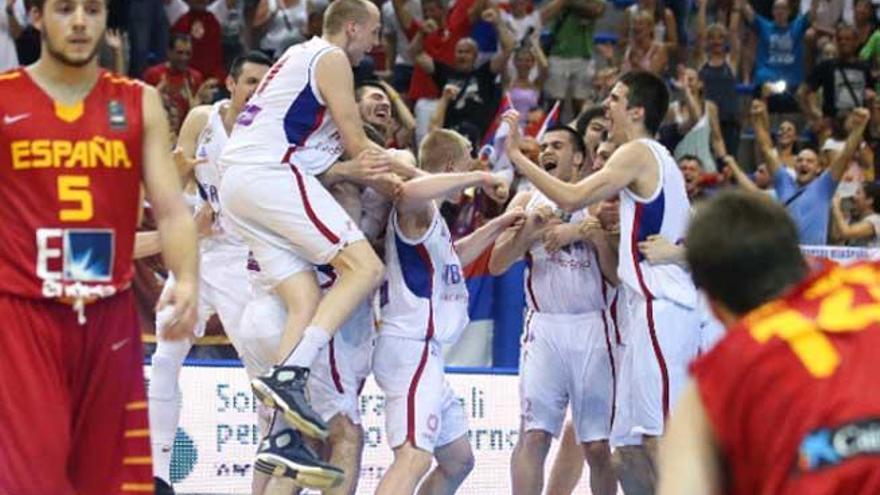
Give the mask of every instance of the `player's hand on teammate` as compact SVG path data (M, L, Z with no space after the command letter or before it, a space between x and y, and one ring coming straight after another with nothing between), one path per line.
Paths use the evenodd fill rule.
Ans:
M596 244L601 241L607 238L608 235L612 233L607 229L604 228L600 220L595 218L587 218L577 226L580 237L586 241Z
M156 307L157 314L171 311L163 330L163 339L175 341L194 338L194 330L197 319L198 280L176 279L173 290L163 293Z
M392 158L390 154L385 151L371 148L361 151L353 162L354 166L350 171L353 181L364 183L368 182L392 171Z
M483 183L483 190L492 200L499 204L503 204L507 201L509 194L509 185L504 177L498 174L486 173Z
M182 148L178 147L173 150L172 155L177 169L182 176L188 176L196 165L207 163L207 158L190 158L185 156Z
M554 209L547 205L543 205L543 206L530 210L526 216L525 227L531 231L536 232L545 227L561 224L562 222L560 218L555 214Z
M545 231L543 237L544 248L548 253L552 254L557 252L563 248L580 240L583 238L580 229L580 225L575 223L564 223L550 228Z
M611 233L615 233L619 232L620 225L619 202L617 199L600 202L595 213L595 215L603 229Z
M638 243L638 249L644 255L646 260L651 264L660 264L677 263L682 259L683 253L683 247L672 243L660 235L651 235L644 241Z
M397 198L400 194L403 185L403 181L396 173L385 173L377 176L369 181L368 185L386 198L393 199Z
M197 234L200 239L203 238L212 236L214 234L215 214L213 209L210 204L206 202L200 208L194 217L194 221L196 226Z
M508 210L496 218L495 221L499 222L499 225L504 228L512 227L517 228L521 228L525 221L526 215L524 209L518 206Z

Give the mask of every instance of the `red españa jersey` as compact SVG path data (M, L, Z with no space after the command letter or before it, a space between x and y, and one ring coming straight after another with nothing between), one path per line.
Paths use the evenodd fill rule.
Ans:
M56 102L35 83L23 68L0 74L0 161L0 292L30 298L77 298L106 297L129 285L133 273L132 260L134 236L139 208L143 133L142 110L142 85L102 70L94 87L84 100L74 106L66 106Z
M783 298L755 310L733 327L716 347L693 364L692 372L726 464L726 493L747 495L794 494L880 494L880 353L880 264L862 263L847 267L833 266L816 275Z

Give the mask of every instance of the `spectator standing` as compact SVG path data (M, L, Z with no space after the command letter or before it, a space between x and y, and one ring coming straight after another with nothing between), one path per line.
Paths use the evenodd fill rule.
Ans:
M670 8L666 7L660 0L640 0L624 10L624 17L619 34L618 42L621 49L625 51L634 39L633 22L637 12L649 12L654 18L654 37L656 41L664 42L669 50L674 50L678 44L678 33L675 16Z
M867 100L874 95L873 86L874 82L868 64L859 59L855 28L851 26L842 25L837 28L835 36L838 54L837 58L823 62L816 66L808 78L802 94L804 107L808 110L810 117L815 120L840 118L857 107L867 106ZM822 88L822 103L819 107L817 91Z
M870 0L857 0L854 9L854 26L857 32L857 45L861 47L865 46L877 26L877 21L874 8Z
M511 29L513 37L516 43L523 45L527 42L525 38L529 38L529 42L535 44L539 43L541 30L546 16L547 9L534 9L531 0L512 0L509 2L510 8L509 12L501 12L502 21Z
M695 61L699 71L699 78L702 82L704 95L707 100L711 101L717 106L719 123L726 149L734 153L738 150L740 130L739 115L739 99L737 91L738 70L741 48L741 43L738 28L740 21L740 12L731 12L729 21L730 29L717 21L707 26L706 15L708 0L698 0L697 31L697 39L695 45Z
M505 82L504 87L509 95L513 108L520 113L520 125L525 127L529 111L538 107L542 93L542 89L548 73L548 62L539 44L532 43L531 38L524 38L525 44L521 44L513 53L514 77L509 77L507 71L503 72Z
M596 19L602 16L606 5L604 0L550 0L542 9L542 18L547 22L552 19L550 26L551 34L549 44L545 49L549 62L549 73L545 88L547 97L554 100L565 100L570 94L576 112L579 112L588 97L592 78L596 69L593 58L594 52L593 39Z
M683 136L674 149L674 155L677 160L681 160L685 155L696 155L699 159L704 171L713 173L718 170L714 157L723 157L727 155L727 151L721 131L717 107L714 102L705 99L703 93L703 84L696 70L688 68L683 70L677 85L682 94L681 98L670 105L669 116L675 123L678 130Z
M772 8L772 20L758 14L746 0L737 0L736 10L742 13L745 20L755 31L758 37L758 42L753 81L758 94L768 91L774 92L769 102L771 111L795 112L799 110L794 94L804 79L804 40L810 21L814 17L818 2L813 2L811 11L804 15L799 15L789 22L791 10L787 0L774 0Z
M668 58L667 48L664 43L655 39L653 30L654 22L653 16L650 12L640 11L634 15L632 23L633 27L633 40L624 53L621 68L623 73L642 70L650 72L658 76L662 77L667 68Z
M226 73L223 61L222 32L217 16L207 8L209 0L187 0L188 9L175 21L169 20L172 24L171 32L188 34L192 41L192 66L208 78L213 78L219 81L225 79ZM211 5L220 4L227 7L235 0L218 0ZM169 3L175 0L165 0Z
M414 44L415 52L415 63L427 73L432 75L434 82L444 90L431 123L432 128L442 127L456 130L468 138L476 149L482 140L484 131L489 128L497 110L501 95L499 88L495 81L497 76L505 67L513 45L513 41L506 27L501 25L496 11L489 9L484 12L483 19L497 27L502 46L501 50L488 62L477 65L478 48L475 41L470 38L464 38L456 44L454 64L450 66L440 61L436 61L425 53L418 44Z
M808 149L803 150L798 154L794 178L784 170L779 159L775 156L768 132L769 120L765 103L755 100L751 109L756 138L773 179L778 198L790 213L797 226L801 243L808 245L825 245L828 240L828 219L832 199L851 157L859 147L870 116L869 112L863 108L858 108L853 111L854 117L853 126L847 138L843 151L834 158L827 170L822 171L815 151Z

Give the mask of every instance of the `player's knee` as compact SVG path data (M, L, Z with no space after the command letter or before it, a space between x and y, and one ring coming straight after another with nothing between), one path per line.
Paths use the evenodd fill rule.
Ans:
M586 459L590 466L604 466L610 464L612 455L609 448L608 441L601 441L587 442L583 444L584 454Z
M520 440L521 448L529 455L545 455L549 449L552 437L550 433L542 430L530 430L521 435Z
M432 457L429 452L413 447L411 444L407 443L395 450L395 457L393 463L402 470L419 479L420 479L429 471L432 461Z
M452 459L445 460L440 466L447 478L459 483L466 479L473 470L475 466L475 458L472 451L469 449Z
M348 273L358 274L357 276L368 280L372 286L378 286L384 275L384 265L380 259L368 244L363 243L350 246L342 251L332 262L334 267L343 277Z
M351 451L355 452L360 450L363 439L363 430L361 426L356 424L347 416L340 414L332 419L329 424L330 430L330 441L334 446L334 450L338 446Z

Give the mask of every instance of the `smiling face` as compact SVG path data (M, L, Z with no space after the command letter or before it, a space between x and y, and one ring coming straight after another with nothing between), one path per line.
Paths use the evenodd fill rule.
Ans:
M617 147L612 141L604 141L599 144L596 150L592 165L594 172L602 169Z
M35 27L40 30L42 43L42 56L48 56L57 61L69 66L82 67L95 60L99 44L104 35L107 17L107 8L104 0L47 0L44 4L42 10L38 10L34 18Z
M788 25L788 21L790 14L790 8L787 0L777 0L773 3L772 10L772 16L775 24L779 26L784 27Z
M455 44L454 63L455 69L461 72L467 72L473 70L478 56L478 48L476 42L471 38L463 38Z
M797 154L795 165L796 179L798 185L803 186L809 183L821 172L821 168L818 156L814 150L806 149Z
M382 89L371 86L365 86L359 90L360 96L358 103L360 114L363 120L384 130L391 122L391 103L389 97Z
M380 14L377 7L371 2L367 2L368 16L364 22L350 21L346 27L347 41L345 47L345 51L353 66L359 65L366 54L379 44L381 27Z
M605 116L609 123L609 134L616 139L620 139L632 123L628 106L628 96L629 90L625 83L617 82L612 88L607 97L603 102L603 106L605 109Z
M778 128L778 136L777 141L779 146L785 148L789 147L795 142L797 135L797 130L794 124L790 121L783 121Z
M688 196L691 197L697 193L699 189L699 183L701 175L701 167L699 162L693 159L686 158L679 160L679 168L683 175Z
M583 155L575 150L570 133L562 130L556 131L548 131L542 138L540 144L541 151L539 157L539 163L545 170L561 180L566 181L570 180L575 170L578 169L583 162Z

